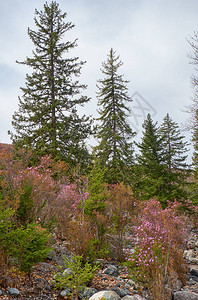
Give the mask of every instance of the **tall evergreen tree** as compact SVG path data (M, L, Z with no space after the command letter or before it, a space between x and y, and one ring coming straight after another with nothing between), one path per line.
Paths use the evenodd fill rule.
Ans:
M180 132L178 124L172 121L168 114L166 116L161 126L157 126L151 118L149 113L143 125L144 130L141 143L137 144L137 145L141 153L137 155L137 165L136 167L137 177L134 188L136 195L143 199L148 199L152 197L157 197L165 207L167 200L173 201L176 198L181 201L188 196L185 190L185 185L187 180L188 172L187 168L188 166L185 161L187 157L186 153L187 151L187 144Z
M179 199L187 196L184 187L186 185L187 179L189 175L189 170L188 172L189 167L186 162L188 149L187 148L188 143L184 141L185 136L182 136L179 127L177 123L172 120L168 113L163 120L163 122L160 128L160 131L162 139L162 145L164 153L164 163L167 171L166 182L167 192L169 195L169 201L175 198Z
M163 122L160 128L160 132L162 137L162 143L165 154L165 159L166 167L168 168L169 172L170 173L180 169L186 169L188 166L186 162L188 149L187 148L188 143L184 141L185 136L182 136L179 128L178 124L171 119L168 113L163 120Z
M96 148L96 152L101 166L107 168L106 177L110 183L116 183L125 180L133 162L133 151L131 139L134 135L134 134L126 118L130 115L130 109L127 105L131 100L128 94L127 81L123 79L123 75L119 75L118 71L122 64L119 56L111 49L106 62L102 63L102 72L106 77L102 80L98 80L97 89L98 87L98 105L99 107L98 112L100 116L97 120L99 121L99 125L97 127L97 137L99 141L99 144Z
M75 26L70 22L65 22L66 13L62 13L57 3L53 0L49 5L46 1L43 11L35 10L35 16L34 20L38 31L34 31L28 28L28 34L36 49L32 53L32 58L27 57L25 61L17 63L26 65L33 70L31 75L26 74L26 86L21 88L23 95L19 99L19 111L14 113L12 124L16 132L15 134L11 133L12 142L16 145L31 148L36 154L40 155L47 154L74 162L82 157L87 157L88 153L85 144L85 140L90 132L90 120L85 116L79 117L77 110L78 105L84 105L89 99L81 94L81 91L87 87L79 83L78 78L80 74L81 68L84 62L79 61L79 57L69 58L67 54L70 50L77 46L76 40L63 42L64 34L71 30Z
M137 178L134 189L138 197L145 199L148 199L155 196L159 197L163 195L164 191L163 187L164 177L164 159L161 137L159 132L159 128L157 125L157 121L155 124L153 121L150 114L148 114L146 119L143 124L143 135L140 143L136 143L139 149L139 153L137 156L137 167L136 165Z

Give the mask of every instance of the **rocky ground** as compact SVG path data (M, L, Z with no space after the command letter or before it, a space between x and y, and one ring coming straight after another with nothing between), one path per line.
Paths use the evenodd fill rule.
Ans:
M67 299L67 290L62 291L58 290L55 290L52 284L54 273L58 271L57 265L64 265L63 255L68 255L65 246L61 243L57 243L50 255L48 261L40 263L34 267L30 278L23 274L18 275L11 271L7 282L9 287L3 288L0 289L0 299L40 299ZM95 300L103 297L107 299L118 300L122 298L122 300L137 300L150 299L146 289L138 287L131 279L128 279L123 269L114 261L107 261L101 260L101 268L97 273L87 289L82 289L80 295L81 299L86 299ZM188 267L187 280L185 287L178 281L173 292L172 299L175 300L198 300L198 230L193 229L190 234L188 243L184 255Z

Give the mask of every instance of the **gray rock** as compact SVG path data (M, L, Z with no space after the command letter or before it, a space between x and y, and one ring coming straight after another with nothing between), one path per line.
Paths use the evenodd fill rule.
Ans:
M185 250L184 253L184 257L187 261L192 262L192 258L193 259L195 255L193 250L191 249L189 250Z
M198 265L198 258L196 257L194 258L192 258L190 262L193 264Z
M112 290L116 292L121 298L129 294L129 291L125 289L117 287L114 287Z
M8 287L8 291L11 296L18 296L20 293L18 289L16 288L12 288Z
M104 273L108 275L116 277L117 275L118 277L118 271L117 267L113 265L109 265L105 270L105 272Z
M119 300L121 299L119 295L116 292L112 291L102 291L98 292L93 295L88 299L91 300L101 300L99 299L103 298L107 300Z
M72 270L69 268L68 268L63 271L63 275L71 275L72 274Z
M134 281L131 279L130 278L127 282L127 284L129 284L131 286L135 286L136 285Z
M95 264L101 264L99 265L104 266L105 262L105 260L101 259L96 259L95 262Z
M122 300L146 300L146 299L137 294L135 295L130 296L128 295L122 298Z
M196 293L185 291L179 291L175 293L174 294L174 298L172 299L177 300L198 300L198 294Z
M194 268L191 268L190 273L192 275L198 277L198 270Z
M104 276L101 271L100 269L97 274L98 276L103 277Z
M62 266L64 269L65 265L65 261L64 257L67 256L65 257L71 258L68 256L68 252L65 246L61 245L57 243L58 244L53 245L53 249L48 255L48 259L54 262L58 265Z
M68 289L64 289L66 290L61 291L60 295L61 297L65 297L69 295L70 295L70 291Z
M3 291L1 289L0 292L0 296L3 295Z
M173 286L173 288L174 292L181 291L181 289L183 285L181 281L177 279L174 283Z
M79 293L80 300L81 299L88 299L93 295L99 291L95 290L97 289L91 288L86 287L83 292Z

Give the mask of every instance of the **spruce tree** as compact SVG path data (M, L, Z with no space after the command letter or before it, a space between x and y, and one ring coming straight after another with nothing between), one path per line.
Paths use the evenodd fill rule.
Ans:
M188 143L184 141L184 137L181 133L179 127L179 125L170 118L169 114L167 114L163 120L163 122L160 128L160 132L162 137L162 143L165 154L165 160L166 166L168 169L170 173L176 171L174 170L186 169L188 166L186 162L188 149L187 148Z
M187 151L187 144L184 140L184 136L181 135L178 124L172 121L168 114L165 117L161 126L158 126L151 118L149 113L143 125L143 135L141 143L137 144L140 152L137 156L136 175L136 180L134 185L134 189L138 197L142 199L148 199L153 197L157 197L164 207L166 206L167 200L172 201L176 199L182 201L187 195L185 188L188 174L187 165L185 161L187 157L186 153Z
M164 192L163 182L164 184L164 156L161 137L159 132L159 128L156 121L154 124L150 114L148 114L147 117L142 126L143 128L143 135L140 143L136 143L139 149L139 153L137 156L137 163L136 167L137 177L134 187L135 192L138 197L145 200L155 196L161 197Z
M74 162L87 157L88 153L85 144L85 140L90 132L90 122L88 117L84 116L80 117L77 112L78 105L83 106L89 99L81 93L87 86L80 84L78 78L80 74L81 68L84 63L77 57L72 58L68 57L68 52L72 49L77 46L77 40L69 41L64 40L65 34L75 26L70 22L65 21L67 14L61 12L57 3L53 1L49 4L45 2L43 11L35 10L35 17L34 19L37 31L32 30L28 28L28 34L35 47L31 58L27 57L25 61L19 63L32 68L32 74L26 74L26 86L21 88L23 95L19 99L19 110L14 113L12 124L16 133L11 133L11 137L14 144L19 147L23 146L31 149L38 155L50 154L54 157L58 157L64 159Z
M169 195L169 200L173 200L175 198L179 199L187 196L183 186L186 184L188 174L189 165L186 163L188 149L187 148L188 143L184 141L184 137L181 133L178 124L172 120L168 113L163 120L162 124L160 127L160 131L162 139L162 145L164 153L164 162L167 172L166 180L167 192Z
M133 149L131 139L134 135L134 134L127 120L130 114L130 109L127 105L131 100L128 94L127 81L123 79L123 75L119 75L118 71L122 64L119 56L111 49L106 62L103 62L101 70L105 77L104 79L98 80L98 84L97 86L98 90L97 94L98 98L98 105L99 107L98 112L100 116L97 120L99 121L97 128L97 133L96 135L99 141L99 145L95 148L100 165L106 169L106 178L109 183L117 183L127 179L129 172L133 163Z

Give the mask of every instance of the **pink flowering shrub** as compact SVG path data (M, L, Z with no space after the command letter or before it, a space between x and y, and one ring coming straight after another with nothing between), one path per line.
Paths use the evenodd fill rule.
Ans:
M58 221L58 225L60 233L67 239L68 239L68 231L70 226L71 228L71 222L75 223L78 218L79 223L82 222L83 217L82 208L82 201L84 201L88 198L88 193L84 192L81 194L79 194L77 187L73 182L73 184L61 185L60 188L59 192L57 195L54 211L56 212L54 212L57 217Z
M135 235L132 242L135 243L134 253L132 253L128 250L126 254L127 267L132 277L148 288L152 296L152 299L170 299L170 295L167 295L167 291L166 287L172 288L173 282L178 278L184 282L184 276L185 270L183 256L183 252L185 244L186 233L185 226L185 220L183 216L178 216L177 209L180 204L176 203L170 204L167 208L163 210L160 203L155 200L151 200L146 202L141 214L139 226L135 226Z
M134 216L135 203L135 199L131 190L129 187L124 185L124 183L120 183L118 184L114 184L109 186L109 191L107 201L108 214L109 218L110 230L111 236L114 235L114 240L111 241L111 244L113 244L115 251L114 255L118 261L124 261L124 256L123 249L126 245L125 233L126 233L130 223L131 223Z
M16 207L21 211L26 219L30 221L35 221L39 218L43 219L42 220L42 224L44 225L48 222L52 215L52 209L55 201L58 188L56 181L51 177L52 173L52 169L45 167L46 157L42 158L39 166L33 167L33 166L22 169L17 174L13 179L14 180L15 196L18 199ZM27 203L29 203L28 210L26 209ZM27 191L31 191L28 196L27 195Z

